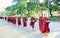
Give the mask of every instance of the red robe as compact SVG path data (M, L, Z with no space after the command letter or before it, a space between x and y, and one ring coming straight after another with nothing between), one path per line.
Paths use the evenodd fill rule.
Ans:
M5 17L5 21L7 18L8 17Z
M27 19L26 17L23 17L23 27L26 27L27 25L27 21L26 23Z
M14 24L16 24L16 17L8 17L8 22L10 22ZM21 25L21 20L18 16L18 25Z
M18 25L21 25L21 19L22 18L18 17Z
M14 24L16 24L16 17L13 17L12 22ZM21 20L19 16L18 19L18 25L21 25Z
M45 17L44 16L43 23L43 27L42 28L43 32L41 33L49 33L50 31L49 26L49 22L46 22L50 20L49 19Z
M16 17L11 17L11 22L14 24L16 24Z
M4 19L4 17L0 16L0 19Z
M44 31L42 30L43 24L43 17L39 17L39 21L38 19L39 23L39 29L42 33Z
M33 17L31 17L30 21L31 19L30 24L30 25L33 29L34 28L35 18Z
M10 17L8 17L8 22L10 22Z
M10 22L14 24L16 24L16 18L14 17L8 17L8 22Z

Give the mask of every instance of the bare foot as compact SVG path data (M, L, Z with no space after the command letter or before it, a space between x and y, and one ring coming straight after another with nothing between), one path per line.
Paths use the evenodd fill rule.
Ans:
M18 28L20 28L20 25L18 25Z
M34 32L34 28L32 28L33 33Z
M26 27L23 28L26 29Z

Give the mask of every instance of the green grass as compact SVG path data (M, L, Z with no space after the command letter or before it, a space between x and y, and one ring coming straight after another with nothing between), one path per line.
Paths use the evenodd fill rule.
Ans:
M53 21L59 21L57 19L53 17L49 17L50 20Z

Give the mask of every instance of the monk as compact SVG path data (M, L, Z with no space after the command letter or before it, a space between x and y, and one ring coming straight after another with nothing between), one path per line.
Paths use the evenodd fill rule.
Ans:
M32 16L30 20L31 20L30 23L31 28L32 26L32 31L34 31L34 26L35 22L36 22L34 17Z
M21 24L21 19L22 18L18 17L18 24L19 28Z
M39 15L39 20L38 18L39 25L39 29L42 34L43 30L43 28L42 30L43 24L43 17L40 13Z
M26 29L27 25L27 19L25 15L24 15L22 19L23 19L23 27L25 27Z
M43 24L41 30L42 28L42 32L46 37L47 38L49 31L50 33L49 24L50 21L47 14L44 14L43 19Z
M18 25L20 28L21 24L21 14L19 14L18 21Z
M48 34L50 31L49 26L49 22L50 22L48 17L47 14L44 14L42 18L42 15L39 16L39 29L42 34L46 36L48 36Z

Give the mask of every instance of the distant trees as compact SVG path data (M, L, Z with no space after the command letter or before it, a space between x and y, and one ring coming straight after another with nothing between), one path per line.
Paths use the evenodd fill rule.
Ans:
M50 0L52 1L48 0L44 0L44 2L42 3L39 2L39 0L30 0L29 1L31 2L29 2L27 1L29 0L17 0L13 0L12 4L13 3L17 3L12 5L13 6L9 6L5 9L9 12L10 12L10 15L14 15L17 14L17 10L19 15L20 14L23 15L24 14L28 16L30 16L32 14L39 13L40 10L42 14L43 9L44 10L49 9L49 14L50 12L51 17L53 17L52 12L52 10L55 11L60 9L56 6L60 5L58 3L60 0ZM32 3L31 1L33 1Z

